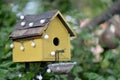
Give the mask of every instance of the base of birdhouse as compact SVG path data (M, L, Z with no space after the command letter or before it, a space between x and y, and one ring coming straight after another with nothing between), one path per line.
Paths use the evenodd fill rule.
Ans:
M48 67L51 71L57 74L65 74L69 73L76 63L77 62L71 62L63 63L64 62L60 63L49 64Z

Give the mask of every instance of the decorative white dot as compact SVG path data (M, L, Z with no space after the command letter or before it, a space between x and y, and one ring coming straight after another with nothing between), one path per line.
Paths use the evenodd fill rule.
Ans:
M45 39L48 39L49 37L46 33L44 36Z
M41 24L45 23L45 19L41 19L40 22Z
M13 42L10 46L10 48L14 48L14 45Z
M32 22L28 24L30 25L28 26L32 27L34 23Z
M19 75L18 73L18 77L22 77L22 76L21 72Z
M55 52L53 50L51 53L52 56L55 56Z
M36 46L35 42L33 41L32 40L31 46L34 47Z
M24 18L23 14L22 16L21 14L20 19L22 19L23 21Z
M50 73L51 71L52 70L48 68L47 71L47 73Z
M42 80L44 78L40 75L42 74L38 75L35 77L39 80Z
M21 26L25 26L26 23L25 22L21 22Z
M21 46L20 49L22 51L24 51L25 47L24 49L24 46Z

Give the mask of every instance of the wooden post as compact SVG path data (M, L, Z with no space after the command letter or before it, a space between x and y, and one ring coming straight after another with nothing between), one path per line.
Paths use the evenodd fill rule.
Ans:
M26 62L25 65L25 71L26 73L29 72L30 68L29 62Z

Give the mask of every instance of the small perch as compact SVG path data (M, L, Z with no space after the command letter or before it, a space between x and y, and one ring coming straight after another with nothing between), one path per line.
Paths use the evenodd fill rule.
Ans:
M76 63L77 62L70 62L66 63L57 63L48 65L48 68L52 70L51 71L57 74L66 74L70 72L70 71Z

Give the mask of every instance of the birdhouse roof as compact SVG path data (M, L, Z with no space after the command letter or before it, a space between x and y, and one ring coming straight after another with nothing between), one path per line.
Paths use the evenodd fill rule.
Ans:
M74 33L67 23L61 14L58 10L51 10L53 11L49 11L41 14L36 15L32 15L20 16L20 18L19 22L15 25L15 29L11 35L9 36L10 38L15 40L16 39L28 38L32 37L41 36L44 30L48 27L47 24L49 24L51 20L52 20L57 16L63 24L64 26L67 30L70 35L70 37L76 36L75 35Z

